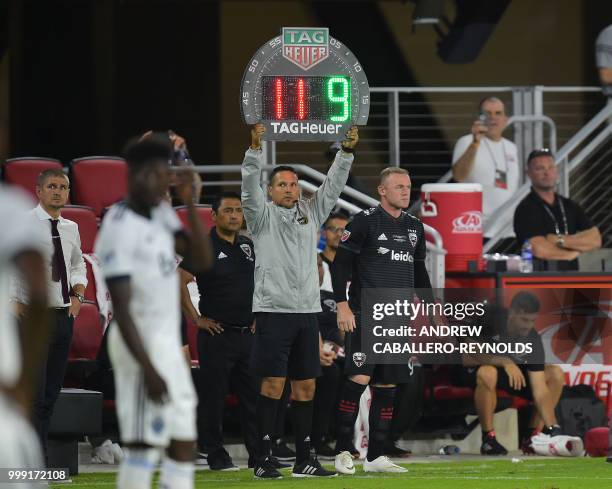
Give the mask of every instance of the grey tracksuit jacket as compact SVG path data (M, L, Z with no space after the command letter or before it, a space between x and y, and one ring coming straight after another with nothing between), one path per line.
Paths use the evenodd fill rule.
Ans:
M253 299L253 312L301 313L321 312L317 263L317 232L334 207L346 183L354 156L339 150L325 180L311 199L302 199L290 210L268 201L260 185L261 167L264 163L262 151L247 149L242 166L242 204L248 229L252 235L255 247L255 287Z

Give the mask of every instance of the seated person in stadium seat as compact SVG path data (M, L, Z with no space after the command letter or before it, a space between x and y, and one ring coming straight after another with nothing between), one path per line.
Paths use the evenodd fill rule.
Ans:
M519 187L520 177L517 149L514 143L502 137L503 132L507 125L508 118L505 111L504 103L496 97L488 97L483 100L478 107L482 117L472 123L471 133L460 138L455 145L453 153L452 174L455 181L463 183L477 183L482 185L483 193L483 214L485 224L492 214L512 196ZM485 234L485 238L490 238L490 235Z
M541 338L534 328L540 306L538 299L533 294L526 292L519 292L513 298L508 311L492 308L488 310L485 321L487 343L531 344L532 353L520 355L497 355L483 354L463 356L463 363L467 368L460 369L458 383L475 388L474 399L476 409L482 429L481 455L507 455L507 449L497 441L493 425L493 417L497 402L497 389L501 389L513 395L533 401L535 407L534 414L529 425L529 432L521 433L521 445L524 451L530 451L530 439L535 429L554 437L562 433L555 416L555 408L560 398L564 382L564 373L558 365L544 365L544 349Z
M612 97L612 24L601 31L596 41L596 61L599 71L599 75L602 86L602 90L605 96Z
M171 166L194 166L194 163L190 156L185 138L177 134L173 130L169 130L165 133L154 133L153 131L149 130L141 136L141 140L155 134L159 136L166 134L174 150L171 162ZM194 202L199 204L202 190L202 181L201 177L198 173L194 173ZM171 178L174 178L174 174L171 174ZM174 184L173 180L170 184Z
M578 257L581 253L600 248L602 241L600 232L577 203L556 193L557 169L552 153L547 149L531 151L527 163L527 173L533 185L530 194L519 203L514 213L514 228L519 246L529 239L533 252L535 269L550 269L549 260L557 260L556 266L557 270L578 270Z

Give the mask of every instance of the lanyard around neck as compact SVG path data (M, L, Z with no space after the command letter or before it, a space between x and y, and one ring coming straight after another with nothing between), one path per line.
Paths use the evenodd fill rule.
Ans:
M555 197L558 199L559 207L560 207L563 221L564 231L563 233L560 232L559 224L555 216L546 203L542 203L545 210L553 221L555 228L555 233L558 235L563 234L565 235L569 234L568 224L567 221L566 214L562 200L558 197Z
M490 145L488 141L485 136L485 138L483 138L484 145L485 145L493 161L496 171L498 168L498 162ZM504 166L503 171L507 173L508 171L508 166L504 142L502 138L501 143L502 153L504 158L503 163L504 161Z

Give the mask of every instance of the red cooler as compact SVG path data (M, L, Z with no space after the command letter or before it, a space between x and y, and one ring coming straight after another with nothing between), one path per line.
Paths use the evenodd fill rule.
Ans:
M447 252L445 263L447 271L467 271L469 261L476 261L479 271L485 267L482 259L483 245L482 188L480 184L464 183L434 183L421 186L421 217L422 221L435 229L442 235L443 245Z

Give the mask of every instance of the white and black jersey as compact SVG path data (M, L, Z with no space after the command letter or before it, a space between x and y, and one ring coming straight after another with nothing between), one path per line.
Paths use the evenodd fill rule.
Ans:
M354 216L353 220L348 224L339 244L340 250L346 250L356 255L352 261L351 281L349 291L349 302L352 310L357 311L360 307L361 290L365 288L401 288L430 287L429 278L424 266L426 251L424 228L420 220L404 211L396 218L387 213L382 206L365 210ZM344 300L336 294L336 301Z

